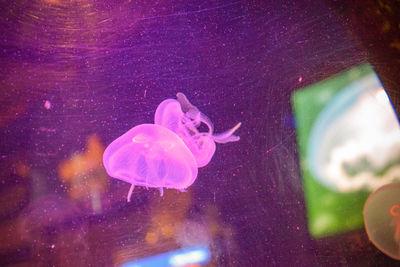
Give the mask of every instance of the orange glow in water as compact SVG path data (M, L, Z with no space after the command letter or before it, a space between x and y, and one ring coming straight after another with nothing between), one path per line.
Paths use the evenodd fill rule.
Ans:
M397 205L393 205L390 211L391 215L394 216L399 216L400 214L400 206L396 204Z
M391 215L394 217L392 222L392 226L396 227L395 228L395 232L394 237L395 241L399 243L400 241L400 206L396 204L395 205L394 204L390 210Z

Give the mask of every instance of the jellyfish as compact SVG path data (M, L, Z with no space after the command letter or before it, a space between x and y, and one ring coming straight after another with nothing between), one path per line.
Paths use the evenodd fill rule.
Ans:
M363 212L365 227L368 236L372 243L381 251L390 257L400 261L400 183L391 183L380 188L369 196L364 206Z
M196 181L199 167L207 166L216 151L215 143L225 143L239 141L239 137L232 134L241 126L241 122L231 129L220 134L213 134L213 125L210 119L191 104L184 94L178 92L177 100L171 99L164 100L157 108L155 114L155 124L142 124L134 127L112 142L106 149L103 155L103 163L108 174L113 177L131 184L127 198L129 203L135 186L159 188L161 197L163 193L163 188L171 188L183 191ZM208 127L208 131L202 132L198 129L202 123Z
M234 127L222 133L218 134L213 133L214 129L213 124L209 118L205 114L201 113L197 107L191 104L183 93L177 93L177 100L173 99L164 100L157 108L155 114L155 124L161 125L173 131L181 138L192 153L197 161L198 167L206 166L209 163L215 152L216 147L215 143L224 143L239 141L241 138L232 134L241 126L241 123L236 124ZM201 123L205 124L208 129L208 132L200 132L198 128L200 127Z

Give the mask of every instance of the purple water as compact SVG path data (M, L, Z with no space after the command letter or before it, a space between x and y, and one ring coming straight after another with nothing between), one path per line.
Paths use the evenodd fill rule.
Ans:
M375 248L369 241L363 229L321 240L312 240L309 236L290 99L292 92L370 59L368 51L361 47L349 28L348 20L364 14L358 9L345 13L339 8L333 9L326 2L304 1L105 1L18 0L1 2L0 9L0 223L0 265L53 266L114 266L128 261L204 243L211 251L211 266L256 266L387 265L393 262ZM165 99L175 99L177 92L182 92L190 102L179 96L171 105L181 104L181 111L194 120L207 121L199 126L198 131L210 135L202 141L207 153L196 152L185 132L162 119L159 127L173 127L174 136L162 130L162 137L181 146L181 152L172 158L186 158L170 164L183 164L187 168L176 188L188 187L186 192L168 189L161 198L156 187L166 186L166 181L138 186L133 192L129 204L125 197L131 185L108 175L102 161L104 149L116 139L134 127L145 127L144 134L158 150L161 145L153 132L155 110ZM224 141L226 132L239 122L243 124L237 131L240 141L218 146L214 153L212 148L215 141ZM382 28L379 21L371 15L360 25L368 25L368 32ZM125 153L160 168L162 161L153 161L135 154L144 144ZM394 65L374 57L371 63L384 69ZM371 43L378 49L384 40L373 35ZM193 103L209 120L204 119L187 103ZM392 86L399 80L382 78ZM129 183L133 180L130 172L123 175ZM190 185L196 177L194 163L199 166L196 182ZM383 55L396 48L381 49ZM211 139L209 121L214 126ZM377 14L375 5L369 14ZM166 178L169 170L164 161ZM337 17L348 14L342 21ZM176 141L175 134L183 141Z

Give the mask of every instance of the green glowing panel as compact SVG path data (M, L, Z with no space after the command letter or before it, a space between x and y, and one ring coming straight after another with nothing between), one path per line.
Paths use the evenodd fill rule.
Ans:
M300 157L300 161L306 205L309 231L312 237L317 238L342 233L363 227L363 219L362 212L363 206L370 192L367 188L349 192L340 192L331 188L317 179L313 173L310 166L309 151L310 138L314 126L320 114L332 101L336 96L356 81L374 73L370 65L366 64L351 69L335 76L297 91L292 96L292 103L296 120L296 131Z

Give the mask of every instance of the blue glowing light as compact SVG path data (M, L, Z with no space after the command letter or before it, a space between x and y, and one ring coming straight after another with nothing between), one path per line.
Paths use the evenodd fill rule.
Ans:
M161 254L146 258L125 263L121 267L142 267L146 266L159 267L172 267L183 266L191 264L203 264L207 263L210 259L210 252L208 248L203 246L198 246L194 247L190 247Z

